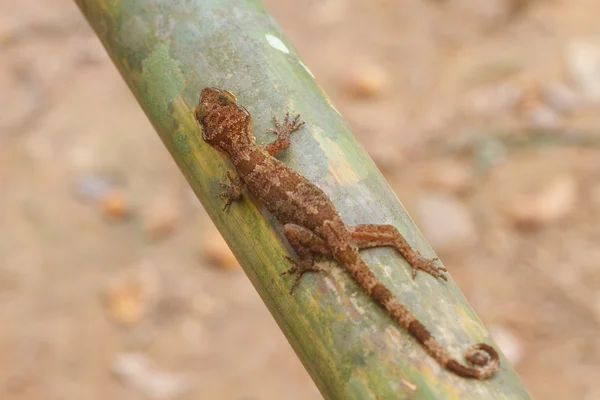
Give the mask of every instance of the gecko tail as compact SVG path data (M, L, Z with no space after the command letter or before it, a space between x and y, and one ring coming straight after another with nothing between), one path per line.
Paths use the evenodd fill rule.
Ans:
M396 319L398 322L407 321L407 331L416 339L417 339L432 357L448 370L462 377L482 380L487 379L494 375L499 368L499 356L496 350L491 346L484 343L475 344L471 346L466 350L465 355L468 365L464 365L452 357L449 353L411 313L398 303L393 308L396 313Z
M490 378L499 368L499 356L495 349L489 345L482 343L476 344L468 348L465 355L468 365L462 364L453 358L448 351L444 348L421 322L400 302L394 296L390 291L376 276L368 267L355 246L348 245L351 241L349 234L342 222L325 221L322 232L328 244L332 249L333 256L348 272L366 293L370 297L376 302L402 327L407 330L440 365L450 371L462 377L482 380Z

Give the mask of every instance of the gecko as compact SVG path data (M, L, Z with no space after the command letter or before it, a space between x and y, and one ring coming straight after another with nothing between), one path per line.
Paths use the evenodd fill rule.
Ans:
M340 214L325 192L273 156L291 146L291 134L304 125L299 115L293 118L287 113L281 124L273 117L274 128L269 130L277 135L275 140L264 147L258 146L252 131L252 121L250 113L238 103L236 96L231 91L207 86L201 91L199 103L194 112L195 119L200 124L204 141L230 159L236 174L227 173L228 184L221 183L227 189L218 196L226 199L223 211L233 202L242 199L244 187L260 201L265 207L283 226L283 233L296 255L292 257L286 256L293 266L280 275L294 275L290 293L294 293L304 273L322 271L315 263L316 256L333 259L343 267L369 297L385 310L391 318L414 337L420 344L442 367L462 377L482 380L492 377L499 367L499 355L493 347L484 343L473 344L465 352L466 364L460 363L438 342L412 312L401 303L370 269L359 253L360 249L387 246L395 247L411 266L413 280L418 269L446 282L446 268L435 266L436 259L426 259L410 246L406 240L393 225L366 224L350 226L343 222Z

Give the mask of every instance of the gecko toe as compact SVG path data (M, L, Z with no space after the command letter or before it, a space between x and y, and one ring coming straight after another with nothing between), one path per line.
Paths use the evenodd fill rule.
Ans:
M442 266L434 266L435 262L440 260L436 257L432 259L419 258L412 266L412 278L415 279L418 269L438 279L443 279L441 280L448 281L447 276L443 273L448 272L446 268Z
M293 266L287 270L279 274L281 276L289 275L293 275L294 279L290 291L290 295L292 295L299 284L304 274L308 272L323 272L322 268L314 264L314 260L311 258L295 258L287 256L284 256L284 258L293 263Z

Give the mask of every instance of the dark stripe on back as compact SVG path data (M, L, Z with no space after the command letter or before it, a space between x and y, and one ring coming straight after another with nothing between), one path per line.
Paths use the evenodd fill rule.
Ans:
M372 288L371 293L371 297L381 305L382 305L391 298L392 298L392 294L382 283L378 283Z
M411 335L417 339L421 344L425 344L426 341L431 338L431 334L424 326L421 322L415 319L409 325L407 329Z

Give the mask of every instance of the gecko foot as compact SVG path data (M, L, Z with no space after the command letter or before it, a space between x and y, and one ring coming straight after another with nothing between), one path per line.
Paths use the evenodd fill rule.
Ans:
M429 259L424 258L419 255L415 259L411 260L412 274L412 278L415 278L418 270L421 270L433 276L433 277L442 279L447 282L447 278L444 274L448 270L444 267L438 267L433 264L440 259L437 258Z
M290 114L286 113L283 123L279 123L275 117L272 118L275 128L267 129L277 135L277 139L269 144L264 148L269 154L273 155L281 151L290 147L291 141L291 134L296 131L305 124L303 121L299 121L300 115L296 115L294 119L290 121Z
M230 184L221 183L221 186L227 190L217 196L219 197L228 199L225 205L222 210L225 211L233 201L239 200L242 196L242 181L238 176L234 176L227 170L227 177L230 183Z
M286 271L280 274L280 276L289 275L294 275L294 281L290 290L290 295L293 295L294 291L298 285L304 273L309 272L323 272L323 269L315 265L312 258L303 259L305 258L296 258L285 256L284 258L293 263L294 265Z
M296 115L294 119L290 121L289 116L289 112L287 112L284 118L284 122L280 124L276 118L272 116L272 120L276 128L271 128L268 130L280 136L288 136L293 133L306 123L303 121L299 121L300 115Z

